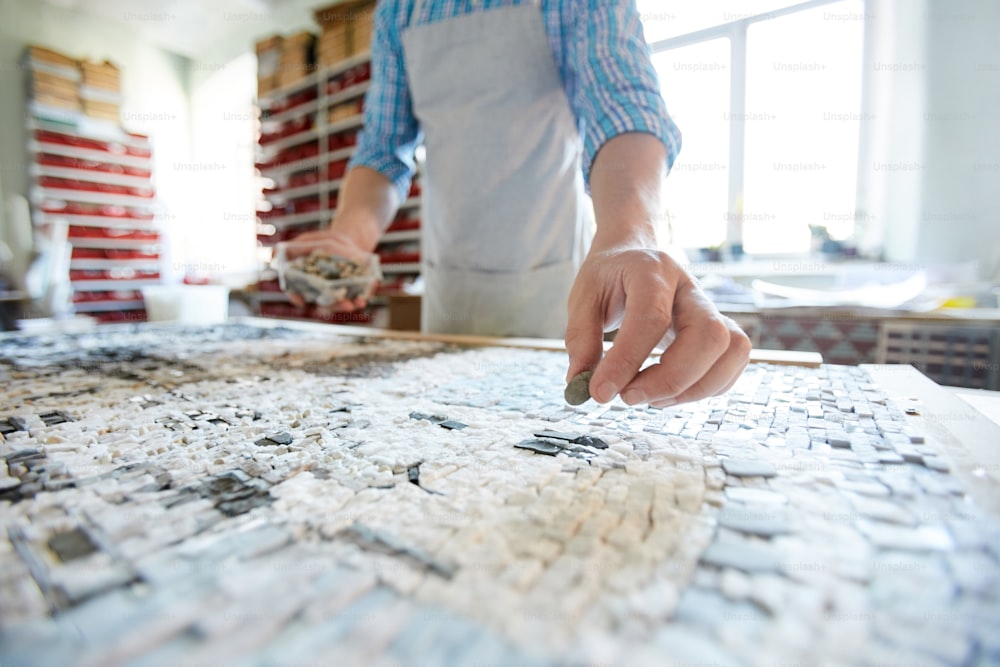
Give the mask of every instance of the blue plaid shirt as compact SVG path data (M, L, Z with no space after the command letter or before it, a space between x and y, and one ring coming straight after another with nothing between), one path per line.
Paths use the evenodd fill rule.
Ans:
M600 147L615 136L628 132L647 132L661 139L666 147L670 167L681 147L681 134L669 116L659 90L658 77L650 61L641 23L633 0L541 0L541 11L555 60L584 141L583 173L588 181L592 162ZM412 108L400 35L408 25L416 0L379 1L376 9L372 53L372 82L365 101L365 125L349 166L367 166L391 179L404 199L415 169L414 151L423 138ZM477 11L509 5L525 4L526 0L426 0L419 16L412 17L415 26Z

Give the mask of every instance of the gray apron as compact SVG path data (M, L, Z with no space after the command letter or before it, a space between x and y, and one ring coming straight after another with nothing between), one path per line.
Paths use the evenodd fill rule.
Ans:
M426 151L422 199L423 213L422 268L426 291L422 303L422 328L424 332L560 338L565 334L568 293L587 248L591 214L581 172L582 143L552 53L539 8L534 3L474 13L405 29L402 40L414 114L424 131ZM417 0L409 25L420 20L424 2Z

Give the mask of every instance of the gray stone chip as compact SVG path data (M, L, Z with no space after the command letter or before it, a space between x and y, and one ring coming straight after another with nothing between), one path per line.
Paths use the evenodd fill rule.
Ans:
M593 374L593 371L583 371L574 377L567 386L564 394L566 402L572 405L581 405L591 398L589 387L590 380Z
M564 449L555 444L541 440L535 439L526 440L514 445L517 448L526 449L541 454L554 456Z

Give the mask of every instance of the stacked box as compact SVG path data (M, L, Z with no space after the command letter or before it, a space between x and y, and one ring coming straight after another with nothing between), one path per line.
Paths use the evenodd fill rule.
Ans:
M277 75L277 86L281 88L297 83L308 76L314 70L314 59L315 35L307 30L283 39Z
M321 67L328 67L349 57L351 50L349 40L349 25L345 23L333 23L324 26L317 47L317 64Z
M26 47L23 60L27 74L27 93L29 98L37 103L72 111L81 111L80 88L80 75L76 60L55 51L34 45Z
M258 62L258 95L263 96L278 88L278 80L277 76L281 59L283 38L278 34L256 43L256 51Z
M30 66L45 66L75 70L77 67L77 60L56 51L35 45L28 45L25 51L25 58Z
M356 103L352 102L348 102L335 105L330 108L327 115L327 123L331 125L355 116L359 112Z
M81 75L83 87L97 89L120 95L121 90L120 79L120 71L118 67L109 61L105 61L98 63L84 60L80 62Z
M314 11L314 18L322 27L322 32L317 53L317 64L326 67L331 66L347 58L370 49L374 17L375 2L371 0L355 0L350 2L342 2Z
M359 54L370 50L374 26L374 12L375 14L374 2L370 6L358 11L357 19L353 25L352 53Z
M81 61L80 66L82 85L80 92L83 112L89 117L118 123L120 119L121 93L120 82L120 69L109 61L99 62Z

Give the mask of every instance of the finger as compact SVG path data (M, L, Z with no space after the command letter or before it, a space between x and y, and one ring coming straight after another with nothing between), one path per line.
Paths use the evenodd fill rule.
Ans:
M667 399L676 399L707 375L730 347L732 336L727 322L701 292L689 283L679 290L674 304L676 337L672 344L663 352L657 365L638 375L626 389L623 397L628 403L654 402L661 403ZM716 386L720 387L725 384L716 379ZM726 367L731 372L737 372L732 368Z
M624 316L613 345L595 371L591 386L598 388L591 394L600 402L608 402L635 378L651 353L670 328L672 321L671 305L674 299L675 286L661 277L646 274L633 281L627 281L624 287L627 297ZM646 403L645 395L622 396L627 403Z
M593 370L600 361L603 353L604 315L600 297L589 290L582 283L574 285L568 304L568 321L565 337L565 345L570 360L566 378L567 382L584 370Z
M747 365L751 344L746 335L733 324L730 330L731 334L731 341L728 349L704 376L690 387L677 395L661 401L655 401L650 404L656 407L668 407L672 405L700 400L712 396L724 394L734 385ZM646 371L653 371L652 367Z
M306 303L305 299L300 295L296 293L290 292L286 292L287 296L292 304L298 307L303 307Z

